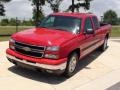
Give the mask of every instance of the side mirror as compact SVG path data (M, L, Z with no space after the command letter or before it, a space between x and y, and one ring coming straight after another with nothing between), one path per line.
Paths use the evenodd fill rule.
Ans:
M92 29L87 29L85 33L88 34L94 34L94 30Z

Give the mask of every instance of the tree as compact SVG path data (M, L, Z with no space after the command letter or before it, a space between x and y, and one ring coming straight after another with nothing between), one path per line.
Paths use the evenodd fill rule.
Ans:
M53 12L59 12L60 11L59 8L60 5L63 0L46 0L47 2L48 3L49 3L51 8Z
M0 16L5 16L5 10L3 5L1 3L0 5Z
M9 19L5 18L6 19L2 19L0 24L2 25L0 26L7 26L9 23Z
M5 8L3 4L7 2L10 2L12 0L0 0L0 16L4 16L5 14Z
M90 2L93 0L76 0L79 1L79 2L80 3L74 4L74 2L75 0L72 0L72 5L70 5L68 9L67 8L66 12L70 11L74 12L75 9L78 13L79 12L79 8L82 7L86 10L89 10L90 8ZM84 2L80 2L81 1L85 1Z
M33 26L33 22L32 19L27 20L19 21L21 22L20 25L23 26Z
M120 26L120 16L118 19L118 23Z
M103 18L103 22L108 23L114 25L116 25L118 22L118 17L116 12L112 10L109 10L105 12Z
M16 26L16 19L15 18L11 18L9 21L9 25L12 26Z
M42 6L46 5L45 4L45 0L30 0L28 1L32 1L32 5L34 6L33 13L33 20L34 20L36 25L37 25L41 18L41 15L43 17L44 16Z
M10 0L0 0L1 4L3 2L4 3L12 1Z
M32 18L35 23L36 24L41 21L44 17L43 10L37 11L34 7L33 12L33 17Z
M44 18L43 10L42 6L44 6L46 2L49 3L51 8L53 12L59 12L59 7L61 3L63 0L30 0L28 1L32 1L32 5L34 6L33 13L33 21L35 22L36 26L40 20Z

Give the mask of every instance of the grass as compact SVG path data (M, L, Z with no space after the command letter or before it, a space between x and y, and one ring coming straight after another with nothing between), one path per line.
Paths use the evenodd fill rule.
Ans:
M0 41L5 41L9 40L10 36L15 33L16 33L16 27L14 26L0 26ZM120 37L120 26L113 26L112 28L111 37ZM33 28L33 26L19 26L18 28L18 32L26 29Z
M33 26L20 26L18 27L18 31L16 31L16 27L14 26L0 26L0 41L5 41L9 40L11 35L15 33L26 29L33 28Z
M120 37L120 26L113 26L112 29L111 33L111 37Z
M10 38L10 36L0 36L0 41L8 41Z
M13 34L17 32L16 29L16 27L14 26L0 26L0 35L9 35ZM34 28L31 26L19 26L18 28L18 32L25 29Z

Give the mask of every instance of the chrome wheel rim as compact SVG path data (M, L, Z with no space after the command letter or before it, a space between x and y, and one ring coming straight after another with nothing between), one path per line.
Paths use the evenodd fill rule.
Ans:
M77 60L75 56L73 56L70 61L69 64L69 71L70 73L74 72L74 71L76 67Z
M107 39L105 39L104 44L104 51L107 47Z

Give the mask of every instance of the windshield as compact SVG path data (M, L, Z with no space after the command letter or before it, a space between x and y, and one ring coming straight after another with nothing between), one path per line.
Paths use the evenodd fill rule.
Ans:
M62 30L69 31L74 33L78 33L80 31L81 27L81 19L73 17L65 16L55 16L51 15L53 16L49 16L44 19L39 26L39 27L48 28L56 30Z

